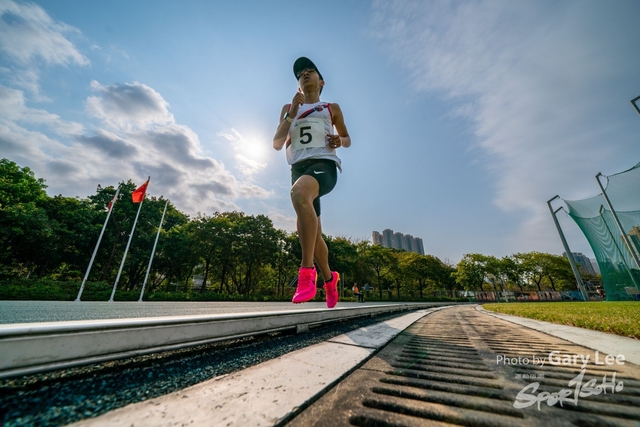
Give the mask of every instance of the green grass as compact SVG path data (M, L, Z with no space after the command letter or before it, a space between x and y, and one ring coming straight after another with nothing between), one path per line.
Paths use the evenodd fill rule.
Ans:
M640 302L553 302L549 303L506 303L486 304L482 305L486 310L566 325L580 327L633 338L640 339Z

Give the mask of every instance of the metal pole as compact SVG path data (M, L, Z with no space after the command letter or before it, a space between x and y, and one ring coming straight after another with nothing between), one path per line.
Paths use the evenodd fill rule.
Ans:
M112 211L116 202L119 192L120 187L118 187L115 195L112 200L113 202L109 210L94 250L80 288L75 302L80 302L84 287L87 280L90 272L102 238Z
M596 175L596 179L601 190L605 200L610 210L618 228L622 236L622 238L634 261L636 266L636 269L640 270L640 261L636 253L631 246L631 244L628 239L628 237L623 228L615 211L612 206L604 188L603 187L599 178L603 174L599 173Z
M138 302L142 302L146 283L148 278L152 262L154 256L162 225L168 204L168 200L167 200L162 216L160 224L158 228L157 236L156 237L152 251L152 252L148 266L143 284L140 296Z
M551 202L559 197L557 194L554 198L550 199L547 203L556 227L559 234L568 259L582 295L585 302L589 301L589 298L577 266L564 235L556 216L556 214L562 207L555 211L552 209Z
M640 115L640 109L637 104L636 101L640 100L640 96L637 97L630 101L632 105L638 114Z
M128 250L133 236L137 221L144 199L144 196L140 203L140 205L136 216L134 222L130 236L126 247L116 279L113 288L111 296L108 302L114 302L114 297L119 279L122 271Z

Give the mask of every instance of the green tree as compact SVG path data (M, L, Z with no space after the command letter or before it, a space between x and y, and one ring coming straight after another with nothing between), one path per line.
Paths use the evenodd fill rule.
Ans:
M207 286L210 272L212 268L221 257L221 253L225 252L227 246L229 242L227 237L230 233L232 226L231 220L227 217L217 213L212 216L200 215L193 221L191 225L196 245L198 249L198 254L203 266L203 280L200 292L204 292Z
M492 284L493 290L500 291L498 290L505 291L506 289L506 285L509 279L508 274L507 266L504 261L504 260L491 255L485 257L485 265L487 277Z
M448 268L436 257L429 255L422 255L412 252L407 252L401 258L401 265L405 275L417 282L420 300L423 298L423 292L425 284L429 282L433 284L438 284L442 287L444 287L443 279L448 272Z
M477 290L481 291L487 274L488 274L487 262L490 261L488 257L484 255L476 253L465 254L462 259L457 265L456 271L452 274L458 284L460 284L465 290Z
M329 249L329 264L334 271L337 271L347 277L352 278L356 277L357 264L358 254L357 245L353 243L346 237L341 237L331 238L333 237L323 235Z
M192 222L187 222L183 224L178 224L163 231L158 244L158 248L154 265L165 284L168 289L175 281L181 286L183 291L187 291L193 275L194 270L199 262L199 258L197 248L197 240L194 236ZM148 291L152 291L154 286L159 286L161 283L155 283Z
M0 259L5 275L12 275L21 270L25 271L27 276L34 272L40 277L45 273L51 247L50 240L53 234L44 205L48 197L45 191L46 187L45 182L42 178L36 178L32 170L27 167L21 168L16 163L3 158L0 162Z
M386 275L391 281L395 286L397 299L400 300L401 296L401 290L403 287L406 277L400 263L403 255L407 254L407 252L401 250L391 249L390 252L390 257L384 269L388 272Z
M392 250L378 245L370 245L369 242L363 241L358 246L358 255L362 260L364 265L375 274L380 299L382 299L382 279L392 271L392 267L396 261Z
M545 273L553 290L557 290L556 285L557 283L560 290L573 290L577 289L577 282L576 282L568 259L563 256L547 254L548 260L545 266Z
M43 204L52 233L51 237L47 243L47 249L49 261L48 272L55 271L57 275L62 277L67 276L80 279L88 266L89 261L103 223L106 212L95 211L90 201L58 195L52 198L48 198Z
M248 216L242 215L236 225L235 233L235 250L239 263L243 267L237 270L234 276L236 280L236 285L242 295L249 295L255 287L256 283L260 277L262 266L272 262L271 258L278 249L278 233L274 228L271 220L266 215Z
M519 291L524 291L524 285L525 283L524 278L525 272L522 265L522 259L518 257L514 256L506 256L502 258L502 266L504 273L509 281L517 286L521 290Z
M272 259L273 267L275 271L276 281L276 296L283 296L285 293L285 286L295 277L297 277L299 264L299 258L294 256L294 247L300 247L297 235L293 234L288 234L281 230L276 230L277 234L277 244L278 248Z
M195 263L193 254L195 245L192 238L183 227L188 223L189 218L169 202L167 208L152 265L146 290L150 293L164 282L169 286L174 277L179 278L183 277L182 273L188 268L191 273ZM161 217L161 211L157 211L158 216L153 233L154 240ZM160 208L164 209L164 205L167 201L160 198L155 205L156 210ZM152 204L157 201L151 199Z
M535 251L527 253L518 253L514 255L522 260L522 267L525 274L528 279L535 284L539 291L542 291L542 287L543 279L547 276L547 272L549 260L548 254Z
M147 195L141 207L139 204L134 204L135 210L140 209L140 213L128 253L125 265L126 269L126 289L131 290L138 287L141 287L145 276L157 232L162 216L162 212L166 203L165 199ZM131 231L130 228L127 232L127 240ZM131 200L130 198L124 203L126 204ZM171 222L167 225L171 226Z
M26 167L22 168L15 163L5 158L0 160L0 208L4 209L21 204L33 203L37 204L42 202L47 198L45 181L41 178L35 178L35 174L30 168Z

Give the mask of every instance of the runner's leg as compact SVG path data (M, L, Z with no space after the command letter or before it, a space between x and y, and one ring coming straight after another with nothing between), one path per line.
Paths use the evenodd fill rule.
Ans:
M331 272L330 267L328 261L328 248L325 241L323 240L322 235L321 219L318 217L317 233L316 235L314 251L314 257L317 264L322 274L324 280L326 281L331 279Z
M316 246L316 239L319 221L313 206L313 200L319 195L319 185L316 179L308 175L302 175L293 185L291 191L291 198L294 209L297 215L297 228L302 251L301 267L313 267L314 253L314 249Z

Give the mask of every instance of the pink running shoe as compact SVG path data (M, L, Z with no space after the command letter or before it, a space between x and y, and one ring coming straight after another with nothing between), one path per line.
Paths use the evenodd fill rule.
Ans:
M337 288L337 284L340 277L339 273L334 271L335 272L331 272L332 276L332 279L324 284L323 288L325 289L326 293L326 303L328 308L334 308L336 305L339 299Z
M292 300L293 304L304 303L314 298L316 294L316 285L317 273L315 267L300 267L299 272L297 288Z

